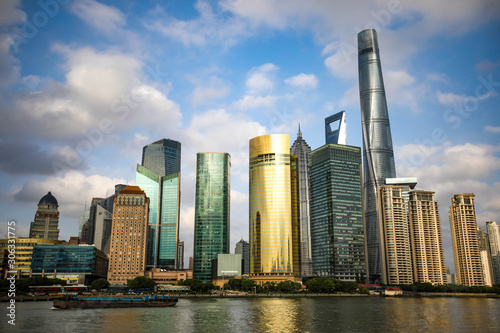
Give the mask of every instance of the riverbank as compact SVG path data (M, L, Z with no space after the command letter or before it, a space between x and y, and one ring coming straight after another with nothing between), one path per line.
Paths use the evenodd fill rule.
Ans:
M325 294L307 293L285 294L274 293L264 294L225 293L213 294L190 294L186 293L178 294L171 293L170 295L177 298L241 298L305 298L318 297L322 298L331 297L380 297L384 295L373 294L371 295L363 294L351 294L345 293ZM443 297L466 298L470 297L481 298L500 298L500 295L489 293L447 293L415 292L405 292L403 296L389 296L392 297L402 298L427 297ZM42 296L19 295L15 297L16 302L33 301L50 301L61 298L61 296L50 295ZM11 298L4 296L0 298L0 302L9 302Z

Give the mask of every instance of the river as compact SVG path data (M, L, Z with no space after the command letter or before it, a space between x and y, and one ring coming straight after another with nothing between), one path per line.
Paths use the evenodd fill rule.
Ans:
M7 303L0 303L3 315L0 324L0 332L83 332L87 333L104 332L201 332L205 333L242 332L489 332L500 332L500 299L482 298L450 298L446 297L430 298L336 297L309 298L240 298L236 299L220 298L180 299L176 307L164 308L64 310L52 309L52 302L16 302L16 326L9 325L5 316Z

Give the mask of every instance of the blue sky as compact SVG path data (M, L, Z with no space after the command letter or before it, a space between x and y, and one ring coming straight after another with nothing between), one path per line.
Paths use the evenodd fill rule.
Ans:
M231 247L242 238L248 239L248 140L261 134L288 133L294 141L299 122L304 138L314 150L324 144L323 120L327 116L346 109L348 145L361 146L361 128L357 71L356 34L366 28L376 28L379 36L381 59L399 176L418 176L418 189L435 191L440 207L446 263L454 270L448 214L450 198L454 193L475 193L478 225L484 229L486 221L498 221L500 214L500 117L498 107L500 100L500 2L493 0L469 1L359 1L354 5L348 2L312 0L132 1L57 0L25 1L8 0L0 2L0 231L5 234L8 220L17 220L17 234L26 237L39 199L50 190L59 201L61 238L77 235L79 218L92 198L110 195L116 183L135 183L135 165L141 160L142 146L162 138L170 138L182 142L182 202L180 239L186 242L186 258L192 254L194 203L195 156L197 152L216 151L229 152L232 157L232 192Z

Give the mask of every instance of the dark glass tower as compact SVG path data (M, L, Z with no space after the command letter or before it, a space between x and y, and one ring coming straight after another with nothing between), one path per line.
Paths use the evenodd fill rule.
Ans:
M378 187L384 185L386 178L395 178L396 174L390 126L383 80L380 59L377 34L374 29L368 29L358 33L359 85L363 140L364 191L364 206L366 222L366 232L370 281L378 280L381 275L379 230L376 207L376 192Z
M346 136L346 127L345 110L325 118L325 136L326 144L331 143L338 144L342 144L347 145Z
M364 226L362 205L363 199L361 172L361 148L337 144L327 144L313 151L310 156L310 209L313 270L314 275L334 278L346 281L353 281L364 282L367 275Z
M298 192L300 228L300 248L301 276L312 276L312 267L310 225L309 200L309 156L311 149L307 142L302 138L302 134L299 127L296 139L291 147L291 155L297 156L298 160Z
M162 139L147 145L143 148L142 165L143 166L161 176L163 176L174 173L180 172L181 158L181 143L170 139Z
M148 231L147 235L146 268L156 268L173 269L178 268L178 252L180 209L180 174L181 146L179 142L168 139L163 139L143 147L142 165L137 164L136 183L146 194L150 201Z
M227 153L197 153L195 211L194 250L193 277L204 282L212 281L212 260L217 258L217 254L229 254L230 237L230 155Z

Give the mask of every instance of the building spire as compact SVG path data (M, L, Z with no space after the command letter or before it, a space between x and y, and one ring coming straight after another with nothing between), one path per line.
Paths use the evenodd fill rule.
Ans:
M302 138L302 134L300 128L300 123L298 123L298 131L297 138Z

